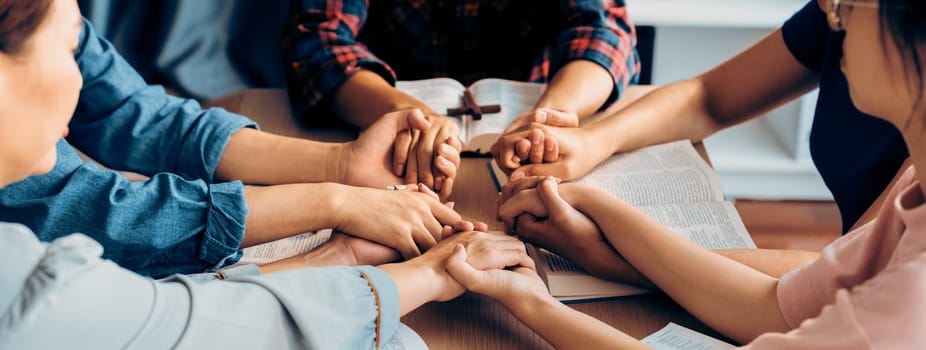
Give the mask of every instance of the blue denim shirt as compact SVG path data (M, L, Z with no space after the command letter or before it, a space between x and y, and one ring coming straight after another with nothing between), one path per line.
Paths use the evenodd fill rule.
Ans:
M50 174L32 177L0 189L0 221L19 222L29 227L44 242L75 232L83 232L104 246L104 257L140 274L159 277L177 273L195 273L224 266L239 260L247 210L241 182L213 183L214 172L231 134L244 127L257 127L250 119L219 109L202 110L197 102L168 96L160 86L149 86L121 56L85 22L75 56L84 81L76 111L70 125L70 136L57 144L58 160ZM78 149L110 168L137 172L152 177L146 182L131 182L117 172L101 169L80 159L73 148Z

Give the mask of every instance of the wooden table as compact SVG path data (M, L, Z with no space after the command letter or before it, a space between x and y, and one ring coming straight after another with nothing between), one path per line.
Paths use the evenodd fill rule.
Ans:
M427 304L402 318L403 322L419 333L431 349L540 349L551 348L548 344L523 325L499 304L488 298L470 293L466 293L453 301ZM693 317L664 295L647 295L622 298L616 300L575 304L570 306L595 317L637 338L642 338L665 326L670 321L714 336L718 335ZM329 141L350 140L354 133L344 130L309 130L303 127L292 118L285 92L281 90L251 90L245 93L231 96L213 103L248 116L259 122L263 130L283 135ZM486 166L489 158L463 158L452 200L456 201L456 209L465 217L486 222L493 229L501 229L501 223L494 221L493 204L497 193ZM705 156L702 146L698 149Z

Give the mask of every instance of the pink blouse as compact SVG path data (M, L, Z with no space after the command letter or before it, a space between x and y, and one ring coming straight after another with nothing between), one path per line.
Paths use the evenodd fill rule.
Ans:
M787 333L768 333L759 337L745 348L806 349L893 349L926 348L926 249L926 209L915 171L911 166L902 176L889 195L876 220L849 233L826 247L819 259L784 276L778 284L777 295L782 314L793 330Z

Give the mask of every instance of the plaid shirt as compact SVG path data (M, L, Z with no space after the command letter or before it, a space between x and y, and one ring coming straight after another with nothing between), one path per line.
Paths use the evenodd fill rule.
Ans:
M377 73L394 86L396 79L411 80L447 76L458 80L465 85L486 77L538 82L548 82L560 67L573 60L582 59L597 63L610 72L614 82L614 89L606 105L616 101L626 86L636 80L640 67L635 48L635 31L622 0L377 0L372 3L362 0L292 0L291 16L284 35L285 54L290 63L288 74L290 94L296 112L310 120L326 113L312 113L341 84L354 72L364 69Z

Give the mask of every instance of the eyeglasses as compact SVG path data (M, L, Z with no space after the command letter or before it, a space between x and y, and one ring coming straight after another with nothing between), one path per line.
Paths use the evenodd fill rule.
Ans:
M818 0L818 3L821 8L827 15L828 24L832 30L837 32L845 30L845 19L852 8L855 7L871 8L875 9L879 7L878 2L873 2L849 0Z

